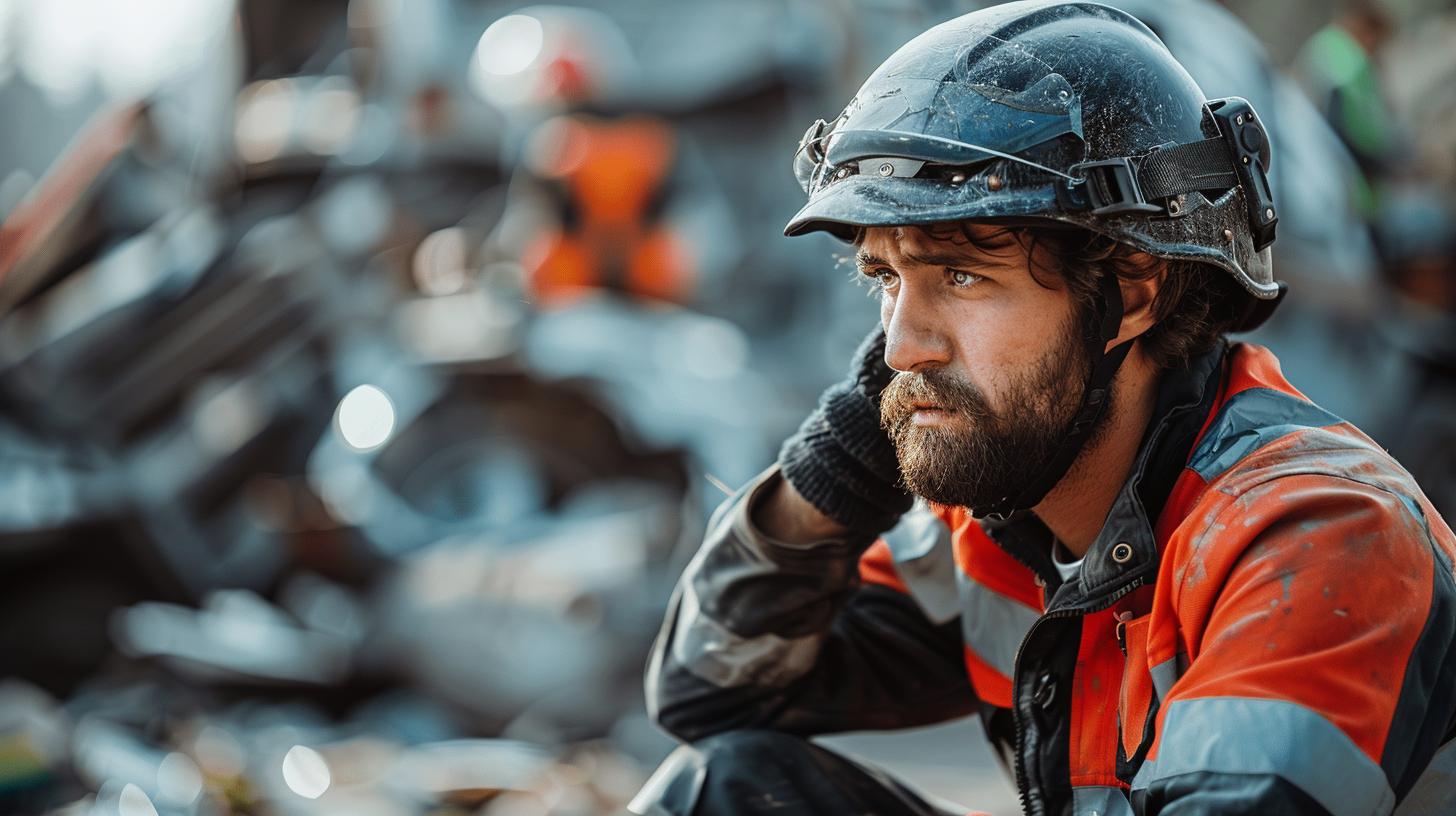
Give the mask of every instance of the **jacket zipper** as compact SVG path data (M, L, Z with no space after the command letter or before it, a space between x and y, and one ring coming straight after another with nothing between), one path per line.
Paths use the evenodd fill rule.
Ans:
M1012 689L1013 698L1011 708L1014 730L1014 771L1022 813L1028 816L1036 816L1042 811L1032 812L1023 748L1025 737L1025 727L1017 704L1022 648L1040 623L1044 620L1071 616L1077 613L1064 610L1054 615L1045 613L1035 621L1019 646L1013 664ZM1024 566L1034 575L1046 581L1040 570L1019 554L1003 547L1002 550ZM1049 600L1046 583L1042 583L1043 604Z
M1045 813L1044 800L1036 802L1037 807L1033 808L1024 749L1026 727L1019 704L1022 648L1018 647L1014 666L1012 712L1016 745L1014 770L1023 813L1029 816L1041 816ZM1092 614L1109 608L1120 599L1146 583L1146 579L1140 577L1100 600L1096 605L1064 609L1042 615L1032 626L1022 643L1023 648L1043 621L1070 618Z
M1045 812L1041 802L1033 813L1023 749L1026 727L1018 705L1021 649L1018 649L1014 666L1012 712L1016 745L1014 766L1018 790L1023 812L1032 816L1039 816ZM1099 606L1059 610L1040 617L1023 640L1024 645L1041 621L1090 614L1108 608L1124 596L1146 583L1146 578L1138 578L1104 599ZM1201 405L1207 398L1206 392L1194 403L1176 406L1163 415L1151 437L1160 440L1175 416ZM1225 344L1216 368L1219 372L1215 385L1214 403L1228 376L1229 364L1228 346ZM1041 576L1042 572L1015 552L1005 547L1001 549L1036 575ZM1120 644L1125 655L1125 630L1119 625ZM1139 479L1146 465L1146 461L1140 461L1137 466ZM1043 587L1043 597L1046 598L1046 591Z

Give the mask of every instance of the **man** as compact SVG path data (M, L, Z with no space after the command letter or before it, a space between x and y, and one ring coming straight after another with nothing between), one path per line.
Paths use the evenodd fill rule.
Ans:
M778 465L724 504L680 583L648 669L648 705L660 724L685 742L633 804L638 813L943 813L888 776L806 742L808 734L921 725L975 712L1013 772L1028 814L1332 813L1449 812L1456 775L1456 539L1406 473L1364 434L1308 401L1284 379L1267 349L1225 342L1223 334L1257 326L1283 295L1268 263L1276 216L1266 181L1270 142L1255 111L1239 98L1208 101L1157 39L1135 19L1102 5L1037 1L995 7L940 25L903 47L874 74L833 124L810 128L795 164L810 199L786 232L829 231L855 243L861 272L880 290L882 327L862 345L851 371L784 446Z
M1351 153L1371 187L1376 187L1395 172L1409 150L1386 101L1379 74L1379 57L1396 32L1389 12L1376 0L1354 0L1335 20L1315 33L1300 50L1295 67L1313 101ZM1378 215L1378 189L1362 190L1366 200L1359 201L1368 218Z

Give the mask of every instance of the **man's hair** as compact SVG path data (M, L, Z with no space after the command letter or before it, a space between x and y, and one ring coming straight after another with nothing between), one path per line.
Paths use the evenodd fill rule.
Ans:
M1166 267L1166 274L1152 305L1155 324L1138 339L1145 354L1161 370L1186 366L1191 359L1210 350L1237 324L1247 297L1228 273L1197 261L1159 259L1102 235L1079 229L1016 228L1008 230L1028 253L1031 277L1044 287L1053 288L1049 275L1065 283L1076 304L1086 330L1096 337L1098 280L1105 274L1115 274L1124 280L1139 281L1154 277ZM932 238L981 244L965 222L934 225L922 228Z

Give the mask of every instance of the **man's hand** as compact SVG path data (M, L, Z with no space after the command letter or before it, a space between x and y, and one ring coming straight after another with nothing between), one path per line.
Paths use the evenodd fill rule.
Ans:
M877 327L858 348L849 377L825 390L816 409L784 445L779 456L780 469L788 482L763 499L756 521L765 525L764 532L782 540L804 542L850 533L874 535L889 529L912 504L912 496L901 486L899 464L893 444L880 425L879 397L896 373L884 361L885 339L883 329Z
M849 528L822 513L799 493L788 480L781 480L760 496L757 504L750 510L753 521L760 531L770 538L790 544L807 544L819 541L843 538L850 532Z

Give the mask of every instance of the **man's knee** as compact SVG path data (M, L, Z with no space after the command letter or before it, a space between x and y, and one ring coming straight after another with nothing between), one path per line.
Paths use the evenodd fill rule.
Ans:
M818 749L806 739L785 733L767 730L737 730L725 732L700 740L691 747L715 765L735 768L745 763L750 764L770 759L779 764L799 756L806 756Z
M801 738L773 731L743 730L721 733L678 748L665 759L629 806L630 813L657 816L686 816L692 813L706 797L716 799L728 795L753 797L761 789L775 787L775 781L783 775L785 767L811 760L816 746ZM714 793L706 791L710 784Z

